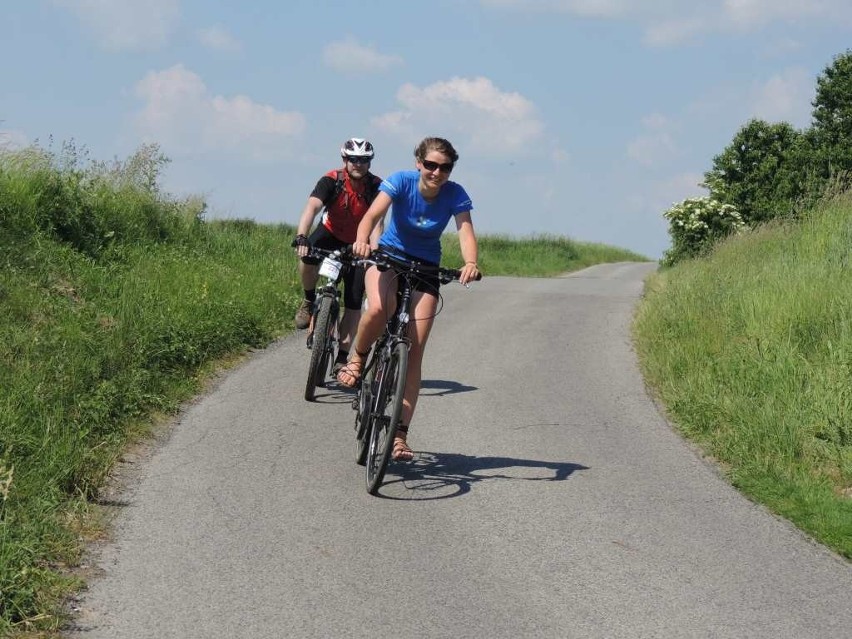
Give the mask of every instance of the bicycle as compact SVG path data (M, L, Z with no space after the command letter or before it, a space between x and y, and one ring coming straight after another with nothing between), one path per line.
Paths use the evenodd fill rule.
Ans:
M349 257L349 247L333 250L311 247L307 256L317 258L323 258L319 268L319 275L325 279L325 283L317 287L317 295L313 307L306 342L306 346L311 352L304 397L308 401L314 401L316 388L325 386L332 372L338 339L337 327L340 314L340 292L339 287L348 269L355 267L358 261Z
M355 425L356 437L356 463L366 466L366 490L372 495L376 495L383 481L392 452L394 439L402 411L410 342L408 331L412 298L414 287L413 278L419 274L436 275L443 285L459 278L461 271L398 258L382 252L374 252L371 257L359 260L364 265L374 265L381 270L394 269L399 279L396 311L388 319L385 330L374 345L363 369L352 406L356 411Z

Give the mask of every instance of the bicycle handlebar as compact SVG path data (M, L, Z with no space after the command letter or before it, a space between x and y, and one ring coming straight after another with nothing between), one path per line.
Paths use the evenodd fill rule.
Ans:
M333 250L309 245L307 257L316 258L332 257L343 261L353 266L374 265L381 270L386 270L392 268L422 274L437 275L440 281L445 284L460 278L462 272L458 269L450 269L392 255L380 250L373 251L369 258L357 258L352 253L352 244ZM479 282L482 278L482 273L478 273L474 280Z
M461 271L457 269L450 269L421 262L414 260L410 260L391 255L379 250L372 253L370 257L366 258L362 258L358 261L363 264L371 264L376 266L381 270L386 270L392 268L417 273L433 275L437 275L440 281L444 283L459 279L461 275ZM482 273L477 273L475 280L478 281L482 279Z

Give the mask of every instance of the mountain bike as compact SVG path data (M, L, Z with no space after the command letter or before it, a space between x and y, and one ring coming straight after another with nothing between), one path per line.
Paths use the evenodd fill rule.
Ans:
M393 269L398 278L397 306L393 315L388 318L385 331L376 342L367 358L352 405L356 412L355 424L356 438L356 463L366 466L366 484L368 493L376 495L382 483L392 453L394 438L403 408L403 397L406 381L410 339L408 331L415 276L420 275L436 275L443 285L459 278L460 271L402 259L377 251L368 258L359 261L363 264L371 264L382 270Z
M323 258L319 268L319 276L324 279L324 283L317 287L317 293L307 334L306 345L311 353L304 396L306 401L314 401L316 387L324 387L331 374L334 362L338 340L338 322L340 314L340 284L348 269L354 267L356 261L351 258L347 247L333 251L311 246L308 256L318 258Z

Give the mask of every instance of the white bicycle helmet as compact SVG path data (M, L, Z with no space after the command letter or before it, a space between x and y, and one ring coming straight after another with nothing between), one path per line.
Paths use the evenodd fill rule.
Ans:
M340 150L342 158L353 157L358 157L372 159L374 156L374 152L373 145L365 139L353 137L346 141Z

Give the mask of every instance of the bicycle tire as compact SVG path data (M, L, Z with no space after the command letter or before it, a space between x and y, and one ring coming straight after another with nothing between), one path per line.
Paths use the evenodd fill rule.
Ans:
M356 436L355 443L355 460L358 465L365 466L370 434L370 426L375 388L375 374L377 366L367 364L366 373L362 379L360 388L357 397L355 425ZM365 361L370 362L369 358Z
M336 336L339 313L339 304L336 299L332 299L331 311L328 324L329 329L326 335L325 348L319 362L316 373L316 386L325 388L331 376L335 355Z
M327 366L327 348L329 333L333 326L331 321L333 300L327 296L323 296L320 300L314 322L313 341L307 379L304 396L306 401L314 401L316 388L319 384L317 379L322 379L326 373L323 363Z
M372 495L376 495L383 481L391 455L396 430L403 407L403 397L407 373L408 349L405 343L399 342L393 345L389 355L385 355L380 362L381 368L376 374L379 379L374 401L366 463L366 477L367 491Z

